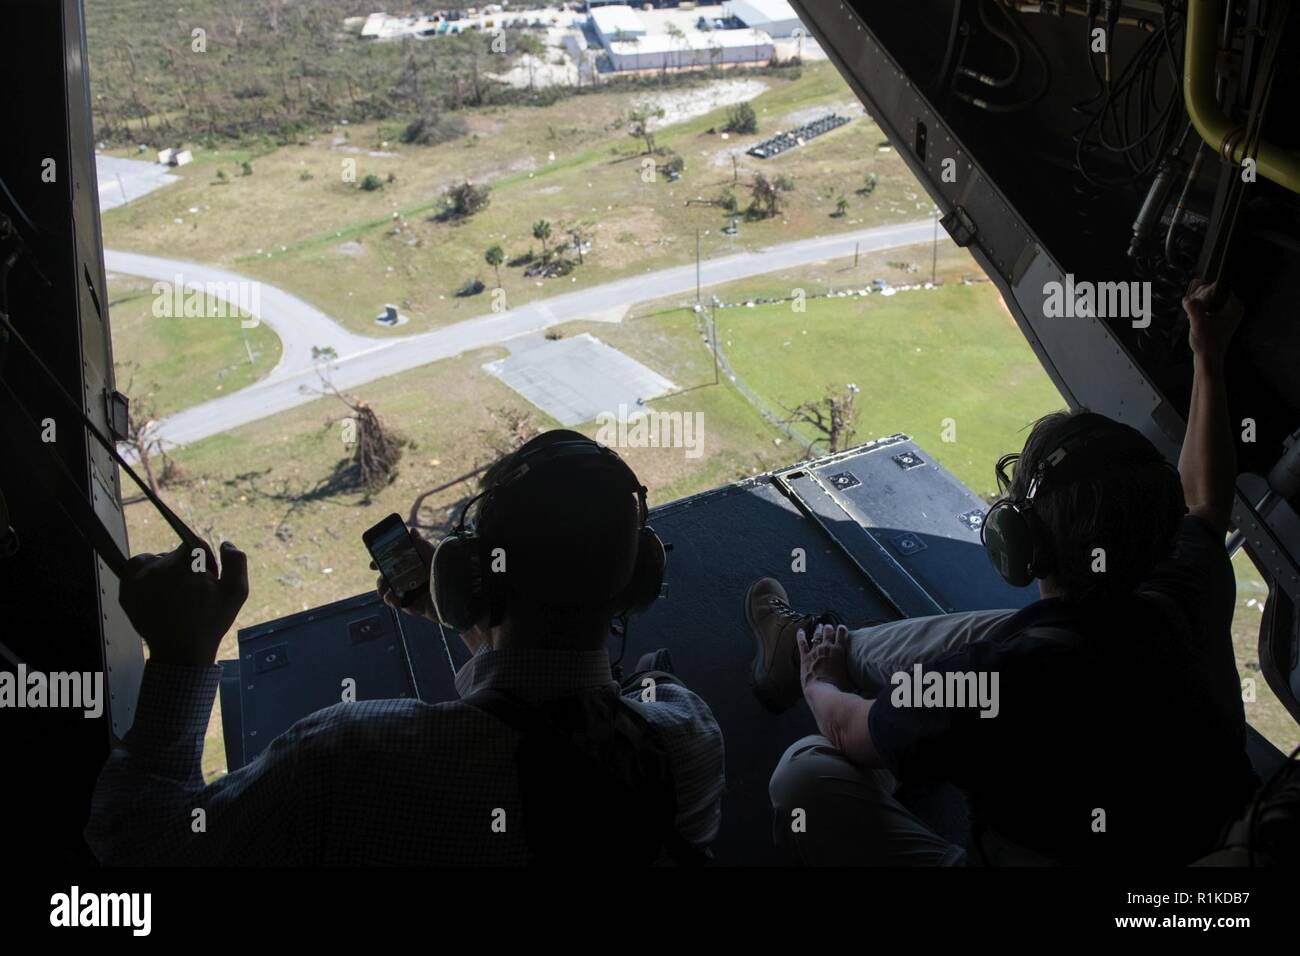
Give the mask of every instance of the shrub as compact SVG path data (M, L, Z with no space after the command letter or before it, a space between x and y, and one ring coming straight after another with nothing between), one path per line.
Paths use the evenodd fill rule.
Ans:
M728 112L727 124L722 128L726 132L732 132L742 134L752 134L758 132L758 127L756 115L752 107L747 103L741 103L731 108Z
M438 145L464 136L468 130L467 125L462 117L434 112L420 116L410 122L400 136L401 142L410 145Z
M485 208L489 202L489 191L487 187L479 187L466 180L449 188L442 198L443 215L449 218L466 218Z

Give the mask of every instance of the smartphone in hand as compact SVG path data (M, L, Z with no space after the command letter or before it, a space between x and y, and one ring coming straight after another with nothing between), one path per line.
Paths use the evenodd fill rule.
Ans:
M363 541L376 566L395 595L398 603L405 607L417 602L428 593L430 569L416 547L415 542L400 516L394 512L363 533Z

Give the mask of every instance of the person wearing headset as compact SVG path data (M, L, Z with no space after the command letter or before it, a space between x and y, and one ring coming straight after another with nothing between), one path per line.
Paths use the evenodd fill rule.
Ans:
M1020 610L972 612L911 619L849 632L834 616L799 613L777 580L761 579L748 592L745 609L759 649L753 668L754 692L774 712L806 698L821 732L789 747L769 782L778 840L805 864L916 865L1186 864L1211 851L1257 783L1246 755L1244 710L1229 631L1236 585L1224 544L1234 494L1235 452L1224 387L1224 356L1242 310L1236 300L1212 313L1213 287L1195 283L1185 299L1194 368L1189 418L1177 472L1137 430L1086 410L1051 414L1034 424L1022 451L997 463L1003 496L984 519L985 546L997 570L1015 586L1037 581L1040 599ZM952 783L965 792L971 814L969 839L955 843L938 834L895 797L898 784Z
M708 706L666 671L666 655L647 655L631 680L620 686L612 677L608 647L612 617L646 606L660 594L665 547L646 523L645 489L618 455L576 432L556 430L538 436L487 470L471 524L467 514L438 548L416 539L433 570L428 597L404 609L459 629L474 656L455 675L461 699L436 705L408 699L359 701L326 708L297 722L248 765L204 785L200 768L204 737L221 669L213 665L218 644L248 594L243 553L223 544L221 572L193 573L188 552L133 558L121 588L121 604L150 648L134 725L101 771L85 836L105 864L472 864L700 862L719 829L723 770L723 736ZM397 606L381 577L379 594Z

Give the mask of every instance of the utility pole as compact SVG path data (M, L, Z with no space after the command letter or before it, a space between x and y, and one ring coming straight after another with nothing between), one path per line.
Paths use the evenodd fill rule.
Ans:
M696 304L699 305L701 301L701 265L700 261L701 253L700 244L701 242L700 231L697 226L696 233L696 269L697 285Z
M716 325L716 303L712 303L710 310L710 320L712 340L712 347L714 363L715 378L714 385L720 384L718 345Z
M855 242L854 267L855 271L857 269L859 262L860 242Z
M937 250L939 223L939 208L936 203L934 206L934 234L932 246L932 285L937 285Z

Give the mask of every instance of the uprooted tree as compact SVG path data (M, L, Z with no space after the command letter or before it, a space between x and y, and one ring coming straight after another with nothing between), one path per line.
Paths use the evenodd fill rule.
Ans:
M156 412L151 397L156 386L140 394L136 394L135 379L135 367L133 363L124 392L130 399L127 409L126 443L143 469L145 479L154 495L159 494L161 488L173 483L182 477L180 469L168 456L163 443L156 433ZM156 457L161 461L161 469L156 473L152 461Z
M336 490L362 490L368 493L376 492L394 480L406 440L386 426L370 404L355 396L342 392L332 383L326 370L317 368L322 387L313 390L304 385L302 390L339 399L352 413L343 423L343 440L352 447L351 455L338 463L327 485Z
M427 500L435 495L461 485L480 475L496 460L518 449L541 432L528 412L506 407L499 407L488 409L497 427L483 432L483 439L491 457L487 460L477 459L473 468L467 472L422 492L414 499L408 513L407 525L413 529L446 533L450 529L472 492L463 493L443 514L442 518L432 517L420 518Z
M395 477L404 442L399 437L387 430L373 408L363 400L339 393L338 397L352 410L356 432L352 459L356 470L359 485L369 491L375 491L391 482Z
M839 394L833 387L828 388L825 396L819 401L809 401L787 410L790 416L783 420L783 424L800 424L809 426L819 434L807 444L809 454L817 443L825 440L828 444L828 452L833 453L843 450L849 446L855 431L855 414L854 399L859 389L851 384L845 386Z

